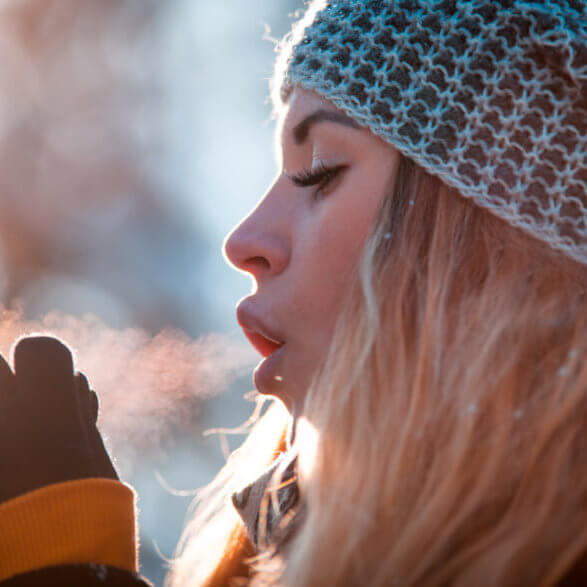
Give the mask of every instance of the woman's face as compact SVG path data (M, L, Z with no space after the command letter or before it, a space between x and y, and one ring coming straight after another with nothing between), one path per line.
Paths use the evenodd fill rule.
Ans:
M256 207L225 240L225 255L236 268L251 275L256 285L254 292L240 301L237 310L237 318L248 338L263 357L254 374L254 383L259 392L279 397L291 412L299 415L305 392L317 367L326 355L334 324L357 268L360 254L381 203L393 180L399 159L397 151L367 130L360 127L329 102L309 90L296 89L291 96L278 123L279 173Z

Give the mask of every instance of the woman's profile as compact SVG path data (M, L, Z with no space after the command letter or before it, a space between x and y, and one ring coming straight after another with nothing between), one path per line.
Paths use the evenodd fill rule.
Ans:
M254 373L254 384L262 397L276 398L210 486L199 494L169 572L168 586L275 585L292 586L587 585L587 297L587 23L585 2L570 0L323 0L315 1L281 44L272 84L279 166L276 178L254 210L226 238L224 252L230 264L254 277L255 289L237 307L237 321L262 358ZM43 402L49 386L70 409L72 425L53 430L30 431L29 476L0 488L0 525L8 530L0 541L0 576L9 584L46 584L48 577L59 577L60 584L138 585L131 489L119 482L95 426L97 400L83 376L75 375L66 350L47 339L23 340L15 352L15 371L0 365L5 393L1 396L5 438L17 443L25 434L14 422L34 414L34 402L8 399L25 396ZM0 450L3 479L11 475L10 448ZM49 445L55 466L40 466ZM29 538L35 527L42 527L40 538Z

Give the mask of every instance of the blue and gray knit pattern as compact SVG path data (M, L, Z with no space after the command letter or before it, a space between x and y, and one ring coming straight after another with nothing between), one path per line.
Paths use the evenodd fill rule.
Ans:
M326 1L316 1L283 44L274 82L284 102L295 85L314 90L442 180L493 213L587 265L587 21L585 0L348 0Z

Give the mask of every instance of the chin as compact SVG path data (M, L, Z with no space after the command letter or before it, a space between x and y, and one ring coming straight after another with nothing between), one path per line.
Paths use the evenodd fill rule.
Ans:
M261 395L272 396L279 400L290 414L298 413L303 405L305 394L311 380L309 365L308 361L292 355L292 350L286 343L283 348L263 358L256 367L253 374L254 386Z
M262 370L262 362L255 370L253 377L254 385L259 394L266 396L271 396L279 400L290 414L292 413L292 395L286 380L285 376L268 375Z
M289 394L287 392L287 386L285 385L285 381L266 376L258 366L253 375L253 382L256 389L261 395L273 396L281 400L285 405L287 402L287 398Z

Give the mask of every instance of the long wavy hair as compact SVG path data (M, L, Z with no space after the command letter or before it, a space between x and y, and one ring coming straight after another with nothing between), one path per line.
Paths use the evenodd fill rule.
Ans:
M286 415L276 405L253 431L244 448L222 470L215 485L215 507L197 515L187 528L170 585L230 585L231 577L242 576L247 583L311 587L326 585L399 586L541 585L572 584L574 575L581 573L587 541L587 268L503 222L402 157L393 188L384 200L332 338L328 354L307 393L304 414L293 449L299 452L298 480L305 518L284 552L270 558L271 566L246 564L253 550L228 499L232 482L282 451ZM221 536L214 546L209 536Z

